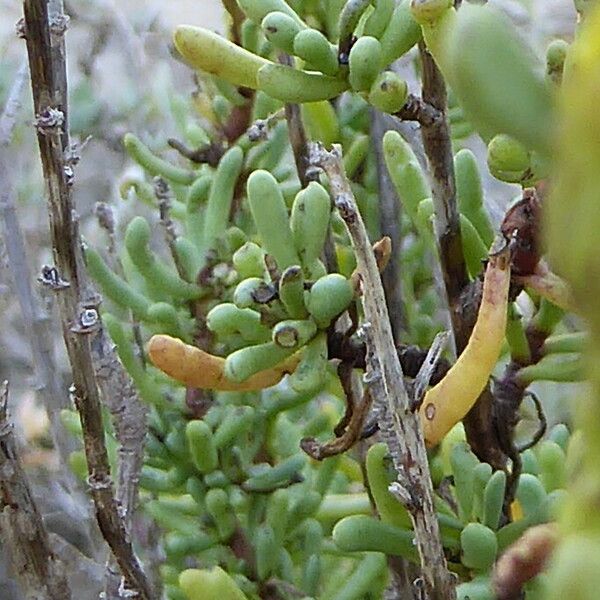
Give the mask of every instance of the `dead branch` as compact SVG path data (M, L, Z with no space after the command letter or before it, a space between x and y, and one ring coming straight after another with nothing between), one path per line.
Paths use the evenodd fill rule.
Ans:
M422 138L430 169L435 218L436 236L438 240L440 258L452 319L457 348L460 353L468 340L471 331L464 331L464 327L454 309L462 291L469 282L462 249L460 222L460 216L456 199L456 191L452 150L449 126L445 113L447 105L447 97L445 84L443 78L430 54L421 45L421 56L423 68L423 100L438 110L442 117L421 125Z
M0 116L0 147L5 146L9 144L17 121L18 115L22 102L22 96L25 86L27 78L27 65L24 61L18 71L9 93L3 110Z
M49 419L52 439L65 473L69 473L68 464L68 456L75 448L73 441L67 434L60 419L60 411L68 406L68 396L61 388L58 376L59 372L53 356L53 337L49 317L34 294L31 283L32 277L27 258L25 241L16 211L14 193L9 170L9 159L8 148L21 106L21 98L27 78L27 66L25 62L17 75L0 118L0 180L2 184L0 191L0 218L9 267L13 276L14 289L28 334L40 396L43 400Z
M132 518L138 501L139 481L144 455L144 444L147 431L147 408L140 398L132 381L117 358L113 345L106 335L98 336L98 344L92 344L92 358L101 395L111 414L115 436L119 444L118 481L116 492L116 499L126 532L132 528ZM106 594L108 598L121 598L121 576L117 557L112 555L107 567Z
M3 540L10 549L10 556L14 571L27 599L68 600L72 597L63 565L53 552L41 515L32 497L27 480L22 468L17 454L12 425L7 416L8 382L4 382L0 387L0 530Z
M382 236L388 236L395 254L382 275L383 284L393 333L395 341L399 343L405 320L405 313L402 297L402 281L400 269L400 258L398 250L401 246L402 241L401 228L401 207L400 202L385 165L382 144L383 136L388 127L385 115L372 108L371 115L371 138L375 153L379 188L380 226Z
M311 163L323 169L327 174L334 203L348 227L362 281L362 299L365 317L365 332L368 352L365 382L370 387L375 407L379 410L380 426L394 460L403 502L411 516L420 558L425 597L437 600L450 600L456 598L454 580L447 568L436 515L433 504L433 492L424 441L418 417L411 409L411 402L404 383L403 375L394 344L380 275L366 230L344 171L340 147L335 145L330 153L316 143L311 148Z
M114 495L109 462L104 439L101 404L101 392L94 363L94 350L105 348L106 343L98 311L99 300L88 282L83 264L71 189L73 177L74 153L69 141L67 113L67 88L64 34L68 20L62 11L62 2L54 2L52 13L46 0L24 0L24 35L27 45L38 142L48 200L49 217L56 277L46 281L50 287L54 287L61 317L63 335L72 369L73 380L72 395L81 419L89 476L88 480L100 529L117 562L129 593L136 593L142 600L149 600L152 596L148 583L133 549L118 503ZM101 390L109 396L116 391L112 387Z

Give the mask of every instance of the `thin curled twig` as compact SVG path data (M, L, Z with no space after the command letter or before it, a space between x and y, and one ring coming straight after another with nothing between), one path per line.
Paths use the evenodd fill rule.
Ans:
M369 389L365 388L360 402L355 402L354 375L350 365L347 377L341 378L345 391L347 406L347 411L342 420L335 428L336 438L322 444L313 438L304 438L301 442L301 448L315 460L320 460L343 453L353 446L361 438L364 423L372 404L372 395Z

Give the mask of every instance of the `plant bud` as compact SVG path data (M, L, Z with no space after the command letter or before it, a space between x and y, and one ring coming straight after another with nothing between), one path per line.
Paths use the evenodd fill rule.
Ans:
M394 72L386 71L378 76L370 90L368 100L374 107L383 112L394 113L400 110L406 101L408 93L408 87L406 81Z
M489 169L493 176L502 181L510 183L519 183L525 178L530 167L530 155L526 148L519 142L515 139L505 134L501 134L494 137L488 145L488 152L487 161Z

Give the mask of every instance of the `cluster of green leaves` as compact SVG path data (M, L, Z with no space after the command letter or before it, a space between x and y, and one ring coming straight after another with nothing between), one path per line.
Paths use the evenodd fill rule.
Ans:
M174 93L171 106L180 137L195 149L216 149L221 157L205 164L168 160L130 133L124 145L145 176L121 184L123 203L134 198L157 213L151 222L138 215L130 221L114 253L104 256L91 246L86 249L87 266L106 299L102 316L122 360L151 411L141 488L143 509L161 527L165 561L160 570L169 599L260 598L268 586L276 586L279 596L346 600L381 597L388 580L387 556L418 562L408 513L387 489L393 479L385 444L371 445L364 462L353 452L316 462L299 450L301 438L328 439L343 410L343 393L328 353L327 334L342 314L356 307L355 260L343 221L331 206L327 180L322 174L303 188L295 168L288 123L283 117L284 102L301 102L301 120L310 140L342 145L345 168L373 243L380 237L378 164L371 137L371 108L395 113L406 103L407 83L386 67L424 38L453 89L450 113L463 249L470 277L476 280L494 235L474 154L460 145L475 125L488 143L488 165L497 179L529 186L547 174L547 139L539 130L560 80L566 47L557 43L549 49L547 81L532 66L530 56L497 13L467 6L456 13L450 2L366 1L238 0L245 19L236 25L240 46L203 29L183 26L174 35L178 50L200 73L201 87L190 100ZM558 426L535 450L525 451L510 524L502 515L507 476L478 461L465 444L459 427L431 456L435 483L446 491L435 498L448 565L460 576L459 598L491 598L490 573L497 556L529 526L551 520L565 485L566 428ZM444 307L434 283L433 262L436 254L431 183L409 144L397 132L388 132L383 139L384 161L405 209L401 224L405 242L391 259L400 261L406 313L405 342L428 346L440 328ZM265 390L198 392L172 380L143 359L138 333L144 341L153 334L166 334L225 358L223 375L233 386L296 357L298 365L282 382ZM579 380L583 335L562 335L560 329L544 345L545 359L520 371L521 384L543 379ZM553 333L563 314L531 292L532 323ZM524 335L518 307L514 306L507 336L513 357ZM514 88L525 91L511 123L499 103ZM458 34L475 39L460 60L452 45ZM543 578L537 578L526 589L528 599L543 597ZM228 126L242 118L246 132L226 142ZM276 63L281 52L294 56L294 67ZM168 243L159 248L153 232L156 224ZM497 61L504 67L511 60L512 71L491 74ZM567 352L577 367L559 371ZM324 262L326 244L330 243L336 261ZM81 471L82 455L75 454L72 465ZM261 135L249 132L251 123L260 123ZM150 181L159 176L160 194ZM464 84L469 73L475 92ZM64 419L76 433L70 413ZM483 50L497 50L492 60Z

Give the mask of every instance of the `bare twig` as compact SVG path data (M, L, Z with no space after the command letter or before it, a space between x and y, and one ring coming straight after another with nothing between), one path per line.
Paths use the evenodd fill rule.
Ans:
M305 187L310 181L307 175L307 158L306 154L307 140L302 121L300 109L300 105L288 103L285 107L286 118L288 123L289 136L294 156L295 163L302 187Z
M47 533L40 513L35 504L27 481L16 452L16 446L10 422L7 415L8 383L4 382L0 387L0 530L3 542L10 548L10 555L15 573L27 598L37 598L51 600L69 600L71 595L64 567L52 551Z
M362 327L366 330L368 352L366 382L370 387L375 406L379 409L381 430L386 438L393 457L403 501L411 516L420 557L425 597L437 600L455 599L454 581L447 569L436 515L433 504L433 492L424 441L418 417L411 409L409 396L404 384L403 375L394 344L382 285L376 262L366 230L344 171L340 148L336 145L330 153L318 145L313 145L311 153L311 163L324 169L329 179L331 191L335 204L348 228L356 256L358 268L362 278L363 292L362 298L366 324Z
M171 190L167 182L161 177L155 177L153 183L154 193L157 199L159 208L160 222L165 234L165 239L168 246L176 268L179 277L185 281L189 281L189 276L179 256L176 245L177 234L173 222L170 217L171 203Z
M412 409L417 410L421 405L428 387L430 386L432 377L438 365L439 361L448 341L449 332L442 332L437 334L415 378L413 390Z
M119 444L118 482L116 496L125 527L129 530L132 525L132 517L137 504L139 488L139 478L143 463L144 442L147 430L146 418L147 408L140 398L132 381L116 357L113 346L106 336L99 336L96 344L92 344L92 354L99 388L111 414L116 438ZM107 598L120 598L119 589L121 585L121 577L114 554L108 564L106 586Z
M371 131L372 141L376 158L379 189L379 202L381 234L390 238L393 255L392 259L382 274L382 278L394 339L398 343L404 324L404 309L402 299L402 280L400 270L400 250L402 241L401 230L401 208L399 199L392 183L384 161L382 143L383 136L387 128L386 116L372 108L371 117Z
M109 241L108 244L107 252L112 262L111 267L114 266L114 262L116 259L116 238L115 234L116 226L114 212L112 206L105 202L97 202L94 207L94 213L97 219L99 225L106 233Z
M469 282L462 249L460 222L460 216L457 203L452 150L449 126L445 113L447 105L447 95L444 80L433 59L423 45L420 45L423 70L423 100L437 109L444 116L428 124L421 124L422 138L430 169L435 218L435 224L445 285L452 314L452 319L457 348L462 350L468 340L470 331L463 331L463 324L456 318L454 308L463 289Z
M88 479L100 529L118 564L130 595L135 593L140 599L149 600L152 596L148 583L135 554L113 490L102 419L101 394L94 366L94 348L104 348L105 340L98 313L98 300L90 286L84 269L71 192L72 166L68 161L70 150L66 113L67 90L64 42L65 19L60 1L50 20L47 0L24 0L25 37L27 44L38 142L47 193L53 253L59 280L66 282L58 287L56 295L61 317L63 334L72 369L73 381L72 394L81 419L89 475ZM103 389L110 395L114 390Z
M362 400L357 404L353 400L355 386L353 380L355 377L350 366L349 381L349 387L353 389L345 391L348 404L352 409L344 428L336 427L336 433L339 437L327 442L321 443L314 438L303 438L300 444L302 449L310 456L316 460L320 460L346 452L350 448L360 439L364 423L372 404L372 396L370 391L367 387L363 392Z
M425 152L429 162L435 218L435 228L439 251L442 273L447 296L457 354L461 353L467 345L472 328L471 323L463 317L461 306L461 295L469 283L462 246L460 224L460 214L458 209L449 123L446 116L447 102L447 93L444 79L433 58L422 42L419 46L422 65L422 91L423 101L440 112L441 117L429 124L421 122L421 131ZM496 438L491 417L493 399L488 386L463 421L469 443L479 458L501 468L505 459Z
M403 107L395 113L395 116L405 121L417 121L421 126L430 127L438 125L444 118L443 112L423 99L410 93Z
M308 163L308 158L307 154L308 150L306 134L302 120L300 105L293 103L286 103L284 109L288 127L288 134L300 183L303 188L307 186L310 180L307 175ZM293 62L290 56L286 54L282 54L279 58L279 62L284 65L293 66Z
M334 331L328 338L328 357L352 362L355 368L366 369L366 347L364 342ZM411 378L416 378L427 357L428 351L422 350L416 346L406 345L398 345L396 349L402 370L405 376ZM430 378L430 385L434 385L440 382L450 368L450 363L444 358L440 357Z
M341 361L337 368L337 373L345 398L346 406L344 414L334 428L334 432L336 436L341 436L348 426L355 412L356 402L357 397L363 393L360 385L354 375L354 364L351 362Z
M68 396L62 389L58 376L59 372L53 356L53 336L50 330L48 316L35 298L31 283L32 279L27 258L25 242L16 211L13 191L9 169L8 145L12 136L21 104L21 97L28 73L26 62L19 70L0 119L0 180L2 184L0 191L0 216L4 241L7 253L9 267L13 275L14 287L28 335L35 368L40 396L43 400L49 417L52 439L60 460L68 474L68 456L75 447L72 439L66 433L60 419L60 410L68 406Z
M94 32L102 38L106 35L104 30L108 28L108 33L116 33L116 37L121 44L128 57L125 66L132 80L142 89L146 89L147 57L142 38L136 31L119 5L112 0L97 0L94 5L95 10L90 11L90 7L79 7L77 2L71 2L65 1L67 11L77 20L88 24ZM86 62L93 62L103 46L104 40L95 39L90 46L91 50Z
M3 110L0 116L0 147L8 145L11 139L17 121L18 113L21 107L22 101L22 96L25 86L27 78L27 63L23 62L18 71L14 82L10 90Z
M308 142L299 104L287 103L284 108L288 129L288 134L293 154L299 180L302 188L306 187L312 179L309 168L308 146ZM332 232L330 225L325 241L323 252L323 258L325 266L329 272L334 272L338 271L338 264ZM290 66L293 66L291 57L283 53L280 57L280 63Z
M66 433L60 418L60 411L68 406L68 395L61 388L58 369L54 359L52 343L53 337L50 332L48 317L35 299L31 285L31 275L27 259L23 236L18 219L6 169L0 150L0 180L4 181L0 194L0 218L2 222L2 231L10 268L13 275L14 286L31 347L40 396L43 400L49 417L52 439L60 460L67 470L69 454L75 449L73 439Z
M116 498L120 506L125 525L129 530L132 525L132 517L137 504L139 488L139 479L143 462L144 443L147 430L147 408L140 398L132 381L117 358L114 348L106 336L101 336L98 344L92 346L92 355L98 383L102 397L111 414L115 436L119 444L118 479ZM114 218L111 207L103 203L98 203L95 208L96 215L102 227L106 230L109 237L109 254L112 250L113 263L116 268L118 259L115 257ZM115 557L111 555L107 567L105 587L106 599L121 598L121 576ZM134 339L141 353L141 361L144 362L142 342L138 324L133 323Z
M66 54L64 42L64 35L68 27L69 17L65 15L62 0L47 0L48 28L50 41L49 56L51 61L54 80L54 101L51 107L62 112L60 132L61 142L65 151L69 148L68 138L69 124L66 61ZM30 75L32 70L30 65Z
M169 145L187 159L199 164L208 164L213 167L217 166L221 158L225 152L225 148L220 141L210 142L208 145L193 149L188 147L182 142L175 138L169 138L167 141Z

